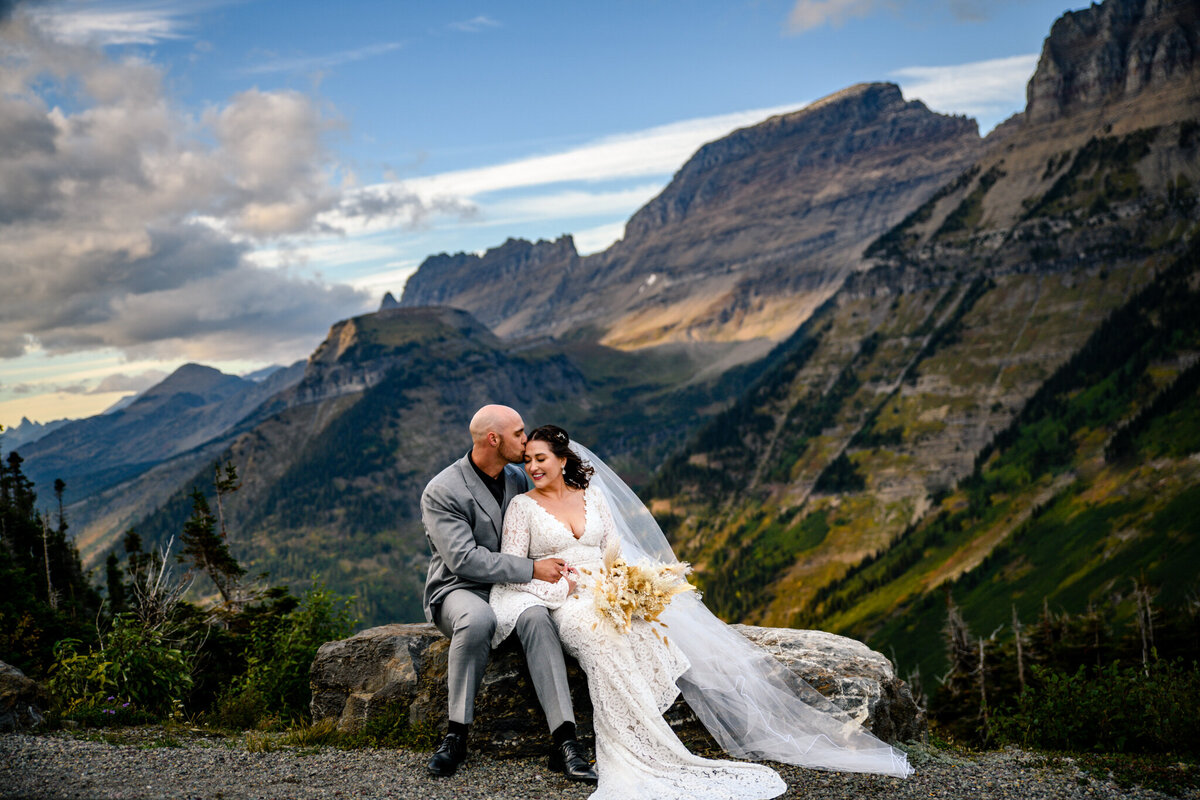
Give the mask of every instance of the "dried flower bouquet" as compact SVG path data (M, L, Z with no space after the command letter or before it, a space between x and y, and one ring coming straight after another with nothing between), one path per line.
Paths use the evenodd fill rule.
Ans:
M658 618L676 595L697 590L685 578L691 571L690 565L682 562L653 566L629 563L621 557L619 540L613 538L606 547L602 567L593 587L593 599L600 618L611 624L621 634L630 630L634 619L640 619L667 627ZM580 570L590 575L588 570Z

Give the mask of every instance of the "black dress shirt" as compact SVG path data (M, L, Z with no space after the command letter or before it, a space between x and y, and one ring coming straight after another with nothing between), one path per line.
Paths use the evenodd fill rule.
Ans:
M498 476L494 478L490 476L477 466L469 453L468 458L473 469L496 500L498 506L503 510L504 488L504 471L502 469Z

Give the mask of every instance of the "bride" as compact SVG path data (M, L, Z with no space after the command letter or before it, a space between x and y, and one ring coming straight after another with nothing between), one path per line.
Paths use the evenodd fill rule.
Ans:
M561 557L569 566L560 581L494 585L489 599L497 619L493 647L508 637L521 613L534 604L549 608L566 652L576 658L588 677L596 739L598 787L591 800L640 796L697 800L704 798L773 798L787 789L777 772L761 764L704 759L689 752L661 716L681 691L695 714L728 752L737 757L767 759L817 768L907 776L911 771L904 755L869 734L780 663L720 621L691 593L677 596L661 617L665 630L657 633L648 622L637 620L628 632L619 631L599 617L591 592L602 565L605 548L616 538L626 561L671 563L676 560L653 518L628 487L589 450L571 442L565 430L549 424L529 434L524 466L535 487L512 500L503 523L502 552L530 558Z

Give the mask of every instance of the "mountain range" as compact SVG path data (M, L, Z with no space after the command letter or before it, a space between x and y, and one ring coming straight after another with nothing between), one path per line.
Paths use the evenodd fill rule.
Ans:
M626 350L669 342L775 340L785 338L858 267L862 246L900 220L973 159L981 143L974 120L932 113L919 101L906 102L894 84L865 84L848 88L796 112L777 116L702 147L679 171L667 187L627 222L623 238L604 252L580 258L569 235L553 242L510 241L483 254L437 255L426 260L406 284L400 303L405 306L448 305L468 310L503 337L547 335L584 338Z
M255 385L195 368L173 376L122 411L63 427L20 451L40 485L63 476L75 499L68 511L88 563L96 564L128 525L164 544L189 515L191 486L210 487L213 461L233 460L244 481L227 505L233 552L250 567L290 581L318 573L336 590L356 594L364 622L416 619L427 553L416 504L425 481L467 448L466 420L484 401L508 402L531 424L557 421L615 465L645 497L683 557L693 561L710 605L729 620L821 627L858 636L926 675L938 672L947 591L979 632L1052 603L1077 611L1090 602L1126 608L1132 579L1162 587L1162 602L1177 602L1196 586L1198 480L1196 236L1200 222L1200 10L1179 0L1108 0L1055 22L1028 88L1027 108L981 139L972 120L934 113L886 83L862 84L705 145L626 226L623 238L604 252L581 258L570 240L510 241L482 254L432 255L379 312L336 323L308 360Z

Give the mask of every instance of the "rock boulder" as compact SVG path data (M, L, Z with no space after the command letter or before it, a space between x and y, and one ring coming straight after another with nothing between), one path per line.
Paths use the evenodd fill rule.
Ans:
M313 720L337 718L339 729L353 733L376 718L406 718L409 724L429 724L442 731L446 724L446 680L448 640L431 624L393 624L368 629L344 640L323 644L310 668ZM774 655L842 709L886 741L923 739L927 722L906 684L897 678L888 659L854 640L822 632L743 626L735 628ZM476 718L471 729L471 748L505 755L535 754L545 751L550 739L519 645L512 636L491 658L476 705ZM681 698L665 716L689 747L702 752L716 746ZM584 675L571 658L567 661L580 737L588 740L591 735L591 709Z
M0 732L8 732L25 730L37 727L43 723L44 719L43 709L46 703L45 693L37 683L27 677L18 669L4 662L0 662Z

